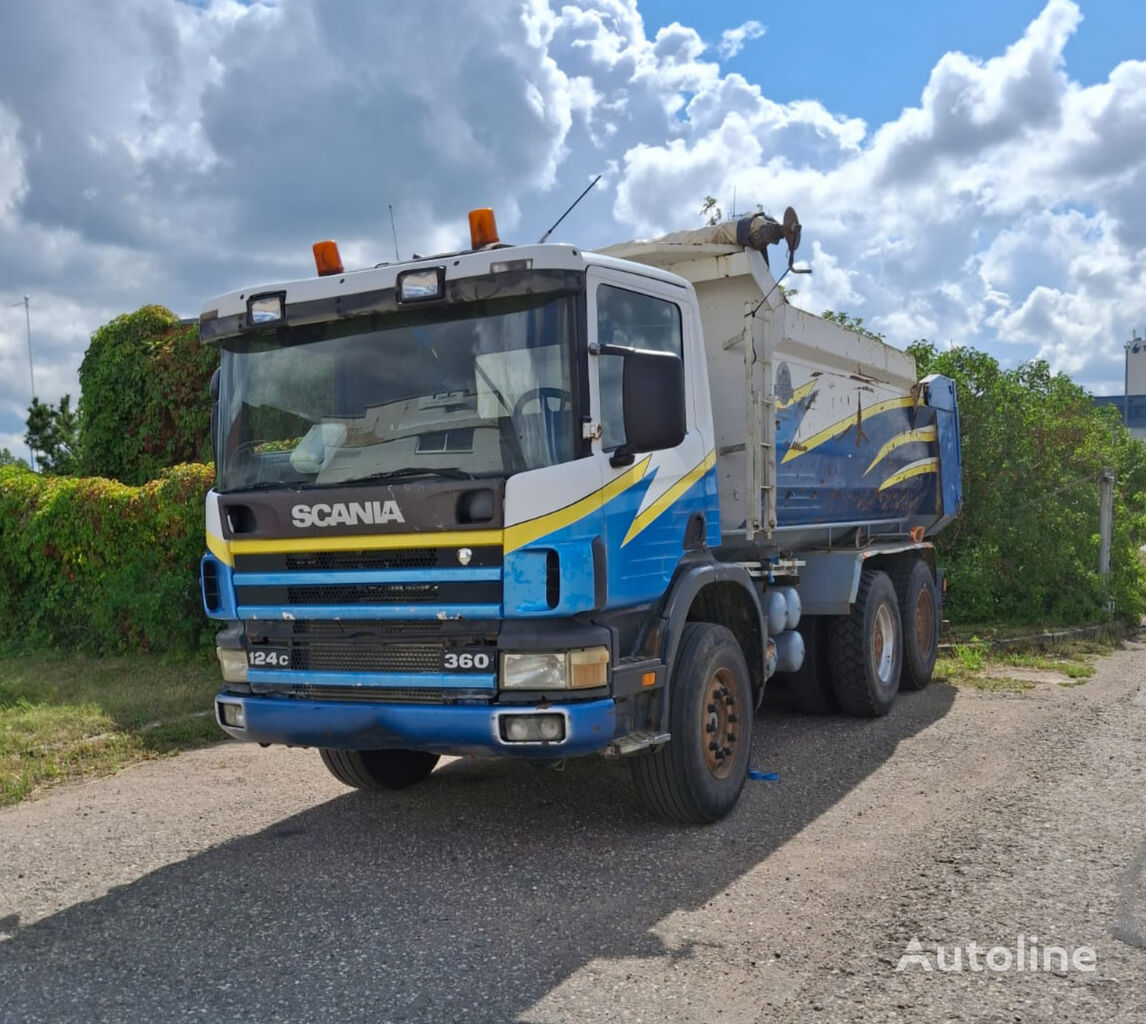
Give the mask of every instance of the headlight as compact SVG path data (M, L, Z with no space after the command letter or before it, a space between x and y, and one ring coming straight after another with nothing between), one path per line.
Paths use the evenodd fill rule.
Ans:
M567 655L563 652L547 653L503 653L501 659L501 688L526 690L543 689L563 689L567 687Z
M247 654L245 650L240 649L217 647L216 652L221 666L223 679L227 682L247 682Z
M592 688L606 685L609 654L605 646L562 652L501 653L501 685L502 689L533 690Z

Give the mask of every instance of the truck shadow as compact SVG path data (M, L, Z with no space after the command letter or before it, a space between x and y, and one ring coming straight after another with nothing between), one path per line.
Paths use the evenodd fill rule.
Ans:
M954 689L938 683L922 693L905 695L888 718L872 721L809 718L769 709L757 717L753 767L780 773L779 781L750 781L734 814L708 828L674 828L651 819L638 802L626 772L598 759L570 763L562 772L499 761L459 761L445 765L420 787L397 794L346 794L245 838L237 839L24 928L0 945L0 1018L7 1020L231 1020L512 1021L594 957L652 957L667 952L651 928L672 911L697 909L815 819L894 755L898 744L944 716L954 702Z

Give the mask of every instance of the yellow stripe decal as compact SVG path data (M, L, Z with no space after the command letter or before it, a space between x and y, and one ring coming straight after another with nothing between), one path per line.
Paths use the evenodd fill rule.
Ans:
M865 472L866 476L876 465L892 451L903 445L918 442L929 442L937 440L937 428L934 424L930 426L905 432L890 439L879 451Z
M716 453L714 449L706 455L702 462L687 473L649 506L637 515L622 542L621 547L626 545L653 522L671 505L676 501L704 475L716 463Z
M793 391L788 401L776 400L776 409L784 409L796 404L801 401L813 390L818 382L818 378L813 378Z
M232 540L229 545L231 554L324 552L351 550L380 550L419 547L434 547L502 545L504 533L500 530L475 530L471 531L409 533L399 534L255 540Z
M786 463L830 440L841 435L856 424L858 415L852 414L819 432L807 440L802 442L794 440L781 462ZM874 404L870 407L861 411L861 421L892 409L914 407L915 399L910 396L886 400Z
M938 472L939 459L934 457L916 461L895 472L881 483L878 490L882 491L906 480L920 475Z
M208 532L206 535L206 544L208 551L220 561L229 566L233 566L233 559L231 555L226 541Z
M642 479L651 462L651 455L647 457L604 486L568 506L507 528L504 532L505 553L508 553L571 524L602 507L609 501Z

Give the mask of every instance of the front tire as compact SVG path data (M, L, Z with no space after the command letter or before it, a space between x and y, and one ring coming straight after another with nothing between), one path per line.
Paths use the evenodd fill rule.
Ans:
M396 749L390 750L354 750L320 749L319 753L324 764L333 776L345 785L364 790L396 790L406 788L428 777L439 760L439 755L427 752Z
M900 678L900 690L921 691L928 685L932 677L937 655L940 624L940 603L938 589L929 566L921 559L914 559L909 563L899 567L893 576L902 617L903 637L903 660Z
M862 572L856 600L849 615L835 618L830 631L833 687L841 710L856 717L878 717L888 714L899 689L902 659L902 624L895 589L889 577L882 571L866 570Z
M724 817L734 807L746 779L752 738L753 704L749 673L742 650L731 632L725 626L699 622L685 624L671 682L669 725L671 742L632 761L634 785L648 808L665 820L689 823L709 823Z

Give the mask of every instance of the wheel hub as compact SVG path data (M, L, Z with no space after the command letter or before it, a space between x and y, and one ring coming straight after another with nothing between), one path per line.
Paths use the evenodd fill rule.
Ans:
M734 681L731 671L722 667L712 675L704 691L705 713L701 716L702 732L701 740L707 768L716 779L728 778L732 773L740 740L739 715L742 709L738 708L734 692Z
M934 611L930 594L924 589L920 594L916 607L914 621L914 626L916 649L920 654L925 655L930 652L934 639Z
M881 604L876 613L872 641L876 675L882 685L887 686L893 682L892 675L894 660L896 639L895 630L895 621L890 608Z

